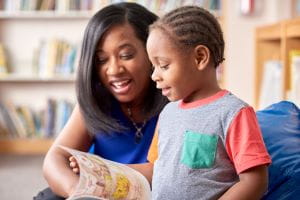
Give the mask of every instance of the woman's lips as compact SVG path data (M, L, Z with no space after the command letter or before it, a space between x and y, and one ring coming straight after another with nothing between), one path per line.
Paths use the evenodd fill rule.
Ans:
M113 81L110 83L111 87L111 89L112 89L114 93L122 95L128 93L128 92L130 89L131 83L130 85L131 81L130 79L125 79L127 80Z

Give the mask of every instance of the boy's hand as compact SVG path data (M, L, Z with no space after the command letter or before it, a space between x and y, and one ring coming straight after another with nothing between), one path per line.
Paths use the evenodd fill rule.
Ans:
M70 156L69 158L70 164L69 164L72 170L75 174L79 174L80 171L79 168L78 164L75 158L73 157L75 156Z

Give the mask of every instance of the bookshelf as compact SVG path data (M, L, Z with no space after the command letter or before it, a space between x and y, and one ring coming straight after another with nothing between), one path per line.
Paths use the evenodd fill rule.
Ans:
M73 68L79 60L78 55L80 51L80 46L86 24L92 15L102 7L114 1L80 0L80 5L65 6L65 2L76 2L71 0L43 0L39 1L23 0L9 1L11 0L5 0L0 3L0 44L4 46L8 68L8 73L1 74L1 67L0 70L0 102L10 101L15 105L24 105L33 110L45 110L47 106L47 99L65 99L74 103L76 99L74 83L75 83L75 69L70 73L65 74L56 72L43 74L39 73L39 68L36 49L40 47L42 43L56 39L66 41L71 45L76 46L77 52ZM40 136L20 137L16 136L9 138L2 137L0 132L0 153L27 154L42 154L46 153L53 141L53 138ZM150 1L136 0L136 2L141 4L159 15L174 8L180 2L183 4L192 2L188 0L175 2L171 1ZM203 6L209 9L212 5L211 13L215 14L223 26L224 20L222 9L224 1L214 0L203 0ZM31 4L35 2L48 2L50 7L39 8ZM224 78L220 74L221 82ZM89 5L84 5L87 1ZM85 6L83 9L79 6ZM26 4L28 6L22 7Z
M256 56L255 79L255 104L257 108L260 101L260 94L262 86L262 82L264 74L263 68L266 61L273 60L278 60L282 65L282 82L281 84L282 100L289 100L289 95L291 76L291 68L290 57L289 55L291 51L296 50L300 50L300 18L293 19L281 21L277 23L259 27L256 30L255 42L256 44Z
M25 154L23 155L32 154L45 154L48 150L53 141L53 139L38 139L34 138L36 139L12 139L14 140L4 139L0 140L0 154L8 153L11 154Z

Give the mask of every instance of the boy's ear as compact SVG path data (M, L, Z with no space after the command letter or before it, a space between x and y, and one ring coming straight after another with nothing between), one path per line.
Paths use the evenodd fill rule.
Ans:
M194 49L195 56L195 60L198 70L202 70L209 64L210 58L210 52L208 48L206 46L202 45L197 45Z

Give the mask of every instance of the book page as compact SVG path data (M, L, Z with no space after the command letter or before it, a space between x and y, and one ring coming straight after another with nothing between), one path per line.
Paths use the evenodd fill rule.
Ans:
M151 191L150 186L146 178L141 174L137 171L123 164L107 160L96 155L71 149L66 147L60 146L63 149L72 155L73 155L77 162L80 169L80 173L79 182L74 193L68 200L82 199L123 200L146 200L151 199Z
M262 79L262 83L260 91L259 104L259 109L263 109L272 104L280 101L283 100L283 76L282 78L283 70L283 66L281 62L276 60L269 60L264 63L263 75Z

